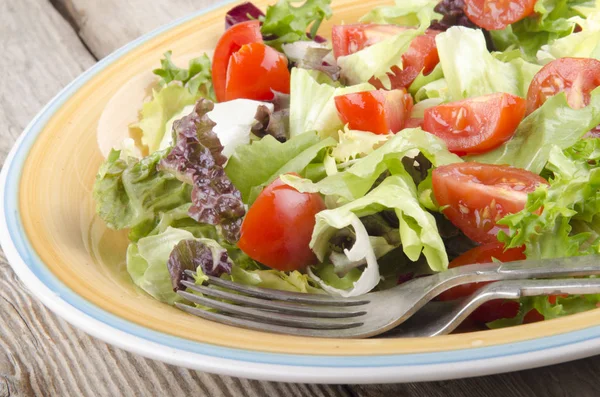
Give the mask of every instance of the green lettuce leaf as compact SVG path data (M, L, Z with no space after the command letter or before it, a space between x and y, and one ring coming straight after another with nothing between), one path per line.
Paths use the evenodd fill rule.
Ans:
M449 152L443 141L431 134L425 132L418 128L403 130L401 134L396 134L383 145L366 156L356 161L342 172L336 173L316 182L289 175L285 175L281 177L284 182L302 192L318 192L327 196L335 196L341 198L341 201L351 201L364 196L373 186L383 172L388 171L392 174L406 172L402 161L403 157L415 157L420 152L436 166L463 161L459 157Z
M594 230L594 223L600 215L600 138L579 141L575 146L564 151L555 146L551 149L547 171L551 173L550 186L541 186L534 192L529 194L525 209L518 213L507 216L498 222L509 227L508 233L501 232L498 238L510 248L525 245L527 258L538 259L583 255L600 252L600 240ZM573 220L577 223L574 231L572 224ZM587 222L591 227L584 227Z
M322 294L323 290L319 288L315 282L306 275L296 271L288 272L288 273L271 269L267 270L259 269L245 269L234 264L230 276L224 276L232 281L240 284L264 288L268 288L293 292L299 292L317 294Z
M455 101L471 97L484 95L496 92L505 92L524 97L526 96L529 83L540 67L533 65L525 65L523 60L506 62L501 61L488 52L485 39L482 31L459 26L455 26L436 36L436 42L440 59L440 63L448 88L450 98Z
M170 304L183 300L174 292L167 264L170 255L173 249L180 241L194 238L194 236L188 231L168 227L164 232L159 234L142 238L136 243L131 243L128 248L127 253L127 269L134 283L139 287L157 300Z
M214 101L214 91L212 85L211 62L210 58L206 54L190 60L187 69L180 68L172 62L171 58L172 52L168 51L164 53L164 57L161 61L161 67L153 71L154 74L161 77L159 85L163 87L174 81L179 82L189 90L190 94L194 95L198 95Z
M186 88L177 84L172 84L158 90L153 90L151 100L143 104L140 113L140 121L131 125L130 128L140 130L142 143L147 146L150 153L156 152L159 148L164 135L171 132L166 130L167 122L189 105L193 105L201 96L197 94L193 94Z
M346 125L344 129L339 131L339 136L337 145L331 149L331 156L337 161L343 163L366 155L382 145L394 135L392 134L375 134L371 132L354 130L350 130Z
M302 174L307 167L324 149L335 145L336 141L332 138L320 140L315 132L307 132L282 143L269 135L248 145L239 146L229 160L225 168L226 174L241 193L244 202L251 203L263 188L282 174L293 172Z
M567 36L558 39L548 44L542 46L536 55L539 63L547 63L558 58L566 57L587 58L593 58L600 59L600 13L594 13L586 19L579 17L574 17L569 20L581 27L581 31L576 33L572 33Z
M334 97L345 94L376 89L372 85L367 83L346 87L335 87L325 83L320 83L314 78L314 74L307 70L299 68L293 68L291 73L290 116L290 137L294 137L309 131L317 131L321 137L337 137L337 132L343 127L343 123L340 119L334 103Z
M589 0L538 0L535 5L534 10L534 14L515 23L502 30L490 32L493 38L495 46L500 50L512 49L517 48L527 59L534 60L539 49L543 46L557 39L571 34L576 24L570 18L584 14L577 8L580 6L589 5Z
M600 88L596 88L591 94L590 104L584 108L576 110L569 107L564 92L549 99L539 108L524 119L517 129L512 139L503 144L495 150L480 155L468 156L468 161L496 164L506 164L525 169L539 174L543 169L549 157L552 147L556 146L561 149L565 149L577 143L581 137L600 123Z
M359 278L352 276L352 286L341 289L336 279L336 285L328 284L323 277L323 269L316 273L309 269L309 273L326 292L342 296L356 296L369 292L379 284L380 276L375 247L360 218L379 213L389 209L394 211L399 221L399 239L404 253L412 261L417 261L422 253L431 268L436 271L446 270L448 263L448 258L434 217L426 211L422 209L417 198L417 191L412 179L405 171L389 177L365 196L334 209L323 211L317 214L315 226L310 244L317 257L323 262L330 253L331 246L330 241L340 230L349 227L353 228L356 239L352 248L343 250L347 260L341 270L334 264L334 270L343 277L350 270L366 264L365 268ZM395 248L391 245L384 254Z
M191 202L191 187L181 182L170 174L157 170L157 164L166 156L166 151L157 152L138 161L131 157L125 160L120 158L120 152L113 150L99 169L93 189L93 196L96 203L96 213L112 229L132 228L137 226L141 229L148 228L148 224L155 224L157 215L161 212L168 211L187 203Z
M332 11L330 7L331 0L307 0L297 7L292 4L300 2L297 0L278 0L275 4L267 7L266 14L262 20L261 33L265 36L276 36L276 38L271 40L267 40L266 43L280 50L283 43L291 43L302 40L310 40L317 35L318 28L324 19L329 19L332 15ZM310 37L306 34L310 31Z
M427 18L432 19L440 18L442 16L433 11L439 0L413 0L409 1L401 0L396 0L394 6L381 6L373 8L370 12L363 16L359 21L363 23L388 24L395 24L403 26L418 26L422 20Z

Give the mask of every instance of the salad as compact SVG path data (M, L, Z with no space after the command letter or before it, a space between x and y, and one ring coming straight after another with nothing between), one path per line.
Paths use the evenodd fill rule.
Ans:
M397 0L395 4L375 8L358 20L334 26L330 32L318 31L322 22L333 15L329 0L279 0L264 12L250 3L238 4L225 15L225 31L216 44L214 54L193 58L186 67L174 63L170 51L163 55L149 99L140 105L139 120L130 126L130 137L113 149L99 169L93 191L98 216L113 230L128 229L127 269L133 282L152 297L170 305L184 300L177 294L186 270L196 270L199 285L210 275L243 284L290 291L351 297L392 287L416 277L468 264L600 254L600 5L594 0L515 0L495 3L481 0ZM539 297L487 302L471 316L474 323L492 328L554 318L600 306L600 295ZM470 294L482 285L473 283L448 290L437 298L450 301Z

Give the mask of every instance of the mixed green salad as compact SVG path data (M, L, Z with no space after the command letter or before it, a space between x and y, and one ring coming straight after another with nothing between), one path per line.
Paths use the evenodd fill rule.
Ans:
M186 67L174 63L170 51L163 56L150 99L141 105L138 122L130 126L132 136L111 152L99 169L93 192L98 214L112 230L129 229L127 269L134 283L157 300L170 304L184 300L177 294L186 269L197 271L196 283L202 283L208 275L230 279L237 283L282 290L350 297L395 286L414 278L466 264L600 254L600 5L594 0L397 0L395 4L375 8L358 20L333 26L330 41L317 34L322 21L331 17L330 0L279 0L264 12L250 3L239 4L225 15L225 32L216 44L214 55L192 59ZM471 316L475 323L496 327L548 319L598 307L600 295L539 297L486 303ZM456 299L474 292L481 285L465 285L447 291L437 299Z

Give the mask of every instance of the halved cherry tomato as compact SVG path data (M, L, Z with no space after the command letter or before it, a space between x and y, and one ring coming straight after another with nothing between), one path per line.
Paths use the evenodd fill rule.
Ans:
M495 242L478 246L466 252L455 259L449 264L448 268L453 268L473 264L482 264L492 262L494 258L502 262L508 262L526 259L524 252L524 247L505 249L503 244L499 242ZM439 300L452 300L468 296L490 282L480 282L460 285L443 292L439 296Z
M215 49L212 65L212 78L217 100L221 102L226 100L226 87L227 71L231 55L239 50L243 45L258 42L263 43L262 35L260 31L260 22L257 20L250 20L252 21L243 22L235 25L226 31L219 40Z
M492 262L492 258L505 262L515 261L525 259L524 250L522 247L505 250L502 243L497 242L483 245L474 248L461 255L449 264L449 268L457 267L472 264L480 264ZM483 324L503 318L510 318L515 317L518 313L520 306L517 301L503 300L493 300L485 303L473 312L469 317L477 323ZM452 288L439 295L438 299L445 301L459 299L470 295L480 288L490 282L482 282L461 285Z
M237 246L253 259L265 265L278 270L287 271L301 269L316 262L316 257L310 248L309 244L316 221L315 215L326 208L324 201L318 193L300 193L295 189L285 184L278 178L263 190L247 212L241 227L241 236Z
M423 129L441 138L446 144L451 152L464 154L485 152L495 148L511 138L520 122L524 118L526 107L526 101L520 97L505 93L495 93L440 105L425 109Z
M435 40L435 36L441 32L429 29L424 35L418 36L412 41L408 49L402 56L402 70L397 66L393 66L388 74L391 82L391 88L409 87L416 78L422 71L424 76L432 72L435 67L439 62L439 57ZM371 83L377 88L382 88L381 82L375 79L371 79Z
M335 104L339 115L344 124L349 124L350 129L372 132L376 134L387 134L391 132L395 133L403 129L412 109L413 103L412 97L403 89L389 91L381 90L358 92L335 97Z
M402 69L394 67L389 75L392 85L391 89L408 87L421 72L425 75L429 74L439 62L439 58L435 41L435 36L441 32L434 30L427 30L425 34L416 37L411 43L408 49L402 56ZM409 28L395 25L369 24L353 24L349 25L334 25L332 32L332 38L334 54L336 58L354 53L378 42L402 32ZM371 83L377 88L383 88L382 84L376 79L372 79Z
M489 30L500 30L505 28L509 25L522 19L530 15L534 12L534 7L537 0L464 0L464 12L471 21L480 27Z
M600 85L600 61L589 58L560 58L545 65L534 77L529 87L527 97L527 113L529 114L542 105L548 98L561 92L565 92L569 106L574 109L579 109L588 105L590 100L590 92Z
M332 29L332 41L334 57L336 58L354 53L385 39L396 35L408 29L401 26L389 24L359 24L338 25L334 25Z
M524 208L528 193L533 192L540 184L547 184L546 180L538 175L525 170L502 165L481 164L472 162L450 164L433 169L432 175L433 192L438 204L446 207L443 211L448 219L471 239L479 243L483 244L497 241L496 236L502 226L497 225L497 221L509 214L518 212Z
M226 93L226 100L232 100L240 98L259 100L271 100L274 96L273 91L285 93L290 93L290 74L286 57L274 49L262 43L253 43L244 45L236 52L231 55L227 72Z

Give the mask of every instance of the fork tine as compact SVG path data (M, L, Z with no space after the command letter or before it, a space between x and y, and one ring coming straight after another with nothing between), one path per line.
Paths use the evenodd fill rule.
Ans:
M205 287L186 280L181 281L187 288L213 298L225 299L243 305L261 309L274 310L287 314L292 314L300 316L328 318L345 318L359 316L367 313L365 311L349 310L344 307L335 307L331 308L323 306L303 306L298 304L260 299L214 288Z
M208 275L208 283L225 288L251 296L264 299L278 300L282 301L317 305L340 306L355 306L369 303L369 300L365 298L336 298L325 295L298 293L243 285ZM195 277L195 272L186 269L187 276Z
M190 301L231 314L242 316L255 320L261 320L266 322L266 323L292 327L319 329L344 329L358 327L364 323L356 321L349 322L342 319L297 317L290 315L267 311L236 305L196 295L180 290L178 294Z
M230 316L201 309L188 305L177 302L175 302L175 306L188 313L205 319L236 327L240 327L259 331L298 336L336 338L340 337L340 330L315 329L299 328L289 327L271 324L267 324L242 318Z

